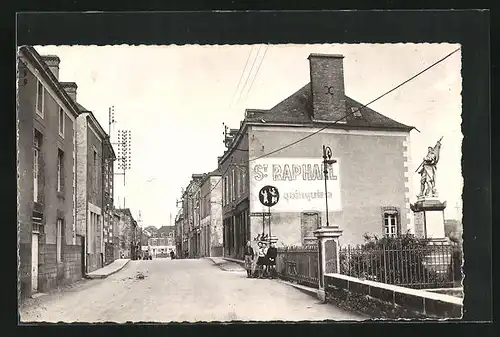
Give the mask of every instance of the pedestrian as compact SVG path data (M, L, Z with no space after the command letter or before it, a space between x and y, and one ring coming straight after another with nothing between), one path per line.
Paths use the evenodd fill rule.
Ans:
M251 246L251 242L247 240L247 244L245 248L244 254L245 264L245 268L247 272L247 276L249 279L252 275L252 263L255 255L254 252L253 248Z
M266 263L265 258L266 254L266 250L265 243L262 241L261 240L258 244L259 247L258 252L257 269L258 267L258 278L263 278L264 271Z
M267 250L266 254L266 258L268 266L268 271L269 275L271 278L275 278L276 274L276 267L277 249L274 242L270 242L270 246Z
M175 258L175 254L174 254L173 250L170 250L170 256L172 260Z

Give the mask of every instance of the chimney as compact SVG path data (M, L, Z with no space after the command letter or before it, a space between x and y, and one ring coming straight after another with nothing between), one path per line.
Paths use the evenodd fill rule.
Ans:
M50 70L54 75L57 80L59 80L59 68L60 60L58 56L54 55L43 55L45 56L41 56L44 63L48 66Z
M76 98L77 88L78 88L76 83L72 82L60 82L63 88L66 92L71 98L74 102L76 102Z
M310 73L312 97L313 108L312 117L313 121L333 122L338 120L346 115L343 64L343 55L310 54L308 58L310 63ZM338 122L345 123L345 119Z

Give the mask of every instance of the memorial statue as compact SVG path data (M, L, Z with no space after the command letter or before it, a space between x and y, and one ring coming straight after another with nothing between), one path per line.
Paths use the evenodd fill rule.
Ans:
M439 158L442 136L441 139L437 141L436 145L433 147L428 147L428 154L424 157L422 162L416 171L421 175L421 188L420 193L418 197L421 198L428 196L437 197L437 191L435 186L436 180L436 175L437 165Z

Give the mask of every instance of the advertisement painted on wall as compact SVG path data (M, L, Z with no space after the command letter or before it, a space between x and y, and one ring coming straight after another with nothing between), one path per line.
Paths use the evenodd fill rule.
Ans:
M322 159L314 158L271 158L267 157L250 162L250 212L267 212L267 207L263 206L259 199L259 192L263 186L270 185L276 187L280 195L279 202L270 210L273 212L299 212L304 210L313 211L325 211L326 207L325 202L325 184ZM340 163L338 158L332 158L338 161L329 168L327 184L328 194L328 207L329 211L341 211L340 185L339 168Z

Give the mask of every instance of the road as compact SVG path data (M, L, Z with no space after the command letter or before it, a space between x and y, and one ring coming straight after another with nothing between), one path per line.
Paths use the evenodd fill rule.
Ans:
M274 280L262 279L247 279L244 270L223 271L208 259L188 260L155 259L149 260L131 261L119 272L101 280L84 280L63 291L57 291L35 299L29 299L20 309L21 322L43 321L49 322L164 322L231 321L271 321L275 320L298 321L309 320L318 321L327 319L334 320L362 320L367 318L340 309L330 304L322 304L317 299L290 286Z

